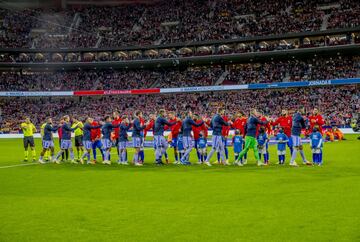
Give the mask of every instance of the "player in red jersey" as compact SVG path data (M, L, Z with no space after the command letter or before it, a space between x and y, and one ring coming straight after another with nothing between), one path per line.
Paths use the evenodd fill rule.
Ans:
M113 113L113 119L112 123L114 126L117 125L121 124L122 120L120 116L119 112L115 111ZM113 138L114 138L116 147L117 147L118 147L119 141L119 127L117 127L113 129L113 135L114 133ZM117 148L117 151L119 155L119 149Z
M224 145L225 155L226 159L226 163L228 163L229 155L227 145L227 138L228 138L231 127L232 126L223 126L222 129L221 133ZM230 121L230 117L226 114L221 117L223 118L225 122L229 122ZM220 154L221 153L217 152L217 160L220 165Z
M154 114L149 114L149 122L148 124L143 131L144 139L146 138L147 134L147 132L153 130L156 117L156 115Z
M202 123L204 124L198 127L194 126L192 126L192 130L194 137L194 147L195 147L198 159L198 163L201 164L201 156L199 148L198 143L200 137L200 133L203 132L203 137L206 139L208 135L208 129L205 122L204 123L202 119L198 114L194 114L194 120L196 124L198 124Z
M241 135L242 135L244 139L245 135L245 127L247 122L247 118L244 114L244 113L240 111L236 115L236 117L233 123L232 128L236 129L234 130L239 130ZM247 162L247 154L245 154L243 164L246 164ZM243 148L242 146L243 150L245 146L245 141L243 143Z
M238 112L236 115L235 119L233 123L232 128L234 128L236 130L240 130L240 132L243 136L245 133L245 127L247 120L247 119L242 112Z
M325 122L322 116L319 112L318 108L314 108L313 111L313 115L309 116L308 118L310 126L310 129L308 130L313 130L315 126L316 127L317 127L322 137L323 133L322 127L325 123ZM322 153L320 153L320 158L321 162L323 158L322 156Z
M96 159L97 155L96 151L97 147L100 151L102 155L103 160L104 159L104 155L102 147L101 138L101 128L97 128L99 129L91 129L91 137L92 145L93 155L93 159L92 163L96 163ZM94 120L91 124L91 126L98 126L99 124L98 122Z
M313 114L308 117L309 122L310 126L310 130L314 130L312 129L316 126L318 126L319 133L320 132L323 136L323 132L322 127L325 123L325 122L322 116L319 112L318 108L314 108L313 110Z
M293 151L293 146L291 136L292 119L291 115L288 115L288 111L285 109L283 109L281 113L281 116L276 119L275 121L271 122L271 125L276 126L278 125L279 126L283 128L284 134L288 137L288 141L287 144L290 150L291 155Z
M144 145L147 135L147 134L149 131L153 131L155 122L156 116L155 114L149 114L149 118L148 123L144 129L143 129L142 133L143 137L143 141L142 146L140 150L139 157L140 155L140 162L144 162L145 157L144 156ZM140 120L141 125L145 125L145 121L142 117Z
M268 136L270 135L272 130L270 122L266 121L269 120L269 119L265 117L264 113L263 113L259 111L258 113L262 116L259 117L259 120L267 124L262 125L258 125L256 129L256 136L257 138L260 132L259 131L260 127L264 127L265 128L265 132ZM269 159L268 144L269 142L266 143L266 149L267 161L269 164Z
M182 126L182 122L176 116L174 111L173 111L169 113L169 123L177 122L176 123L176 124L169 127L171 134L171 146L172 146L174 150L174 154L175 162L176 164L180 162L179 160L179 156L177 148L178 138L179 133Z

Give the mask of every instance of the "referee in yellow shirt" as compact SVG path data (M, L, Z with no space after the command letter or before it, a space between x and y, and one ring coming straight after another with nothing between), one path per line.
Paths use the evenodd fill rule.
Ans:
M74 130L75 138L75 145L77 152L77 160L80 160L81 155L82 157L83 149L83 128L84 126L82 122L74 118L73 119L73 123L71 128L77 128Z
M30 147L32 154L32 159L35 163L36 160L35 155L36 157L35 145L34 140L33 133L37 131L35 126L34 125L30 120L31 119L27 117L26 119L25 117L25 122L21 123L21 128L24 135L24 137L23 142L25 151L24 152L24 161L27 162L28 160L28 148L30 145Z

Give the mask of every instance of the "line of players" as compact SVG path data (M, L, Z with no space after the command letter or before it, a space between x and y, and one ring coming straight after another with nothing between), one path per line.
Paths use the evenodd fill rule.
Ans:
M214 153L218 155L217 162L225 165L229 164L227 144L229 132L231 128L235 129L235 134L232 139L235 159L234 164L241 166L247 163L247 152L252 148L258 166L269 164L269 154L268 150L269 136L272 126L278 126L279 130L275 137L277 145L279 164L285 164L286 144L289 148L291 153L290 166L297 166L295 159L299 152L305 165L313 164L306 161L300 137L302 130L306 129L310 137L313 156L313 163L318 165L322 165L322 126L325 122L316 107L312 115L304 119L305 112L304 108L299 108L292 116L288 115L288 110L283 110L281 116L276 119L270 119L262 115L255 109L251 110L249 117L245 117L243 113L238 112L234 118L225 115L225 109L221 109L210 119L194 114L190 111L182 114L180 119L173 111L168 113L163 109L159 110L157 118L154 114L149 115L149 120L146 122L141 111L136 111L132 121L125 115L121 117L118 112L113 112L113 117L107 116L99 123L88 117L84 124L75 118L70 126L70 116L63 116L59 126L53 126L52 118L48 118L41 128L43 150L40 155L39 162L44 163L46 158L60 164L60 157L65 158L70 153L71 163L84 163L93 164L96 160L96 149L100 149L104 164L110 164L110 152L113 145L117 148L119 164L128 164L127 155L128 131L132 129L132 142L134 149L133 163L137 166L143 165L145 159L144 154L144 142L148 131L152 130L154 135L155 163L159 165L165 164L161 161L164 156L168 164L167 150L170 143L174 150L174 164L190 165L189 157L191 152L195 147L199 164L205 164L211 167L210 160ZM37 131L28 118L21 125L24 134L25 162L28 158L28 146L32 151L33 160L36 156L34 147L33 132ZM59 132L60 151L55 155L54 151L53 132ZM213 129L212 140L212 148L207 155L207 137L209 128ZM75 132L75 145L78 157L76 162L73 151L71 136L71 132ZM167 140L164 135L164 130L171 130ZM93 149L93 161L89 155Z

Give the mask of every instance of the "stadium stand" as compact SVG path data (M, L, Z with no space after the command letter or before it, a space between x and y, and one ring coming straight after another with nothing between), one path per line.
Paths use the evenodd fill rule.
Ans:
M0 73L0 91L28 91L85 90L131 89L159 87L163 88L172 87L203 86L218 84L239 84L264 83L326 79L343 78L350 78L359 77L360 57L356 56L349 57L336 56L338 57L321 57L305 60L297 60L273 61L261 63L254 63L236 64L228 66L205 66L189 67L184 70L165 69L157 70L102 70L80 71L36 72L12 72L14 71ZM222 82L218 82L220 76L224 77Z
M249 0L207 1L172 1L162 1L152 6L145 6L138 4L115 7L97 6L78 9L74 8L58 11L46 11L39 9L12 11L4 9L0 10L0 16L2 20L0 40L1 46L10 48L19 47L45 48L104 47L114 47L130 45L147 45L194 41L234 39L243 37L272 35L289 33L319 31L325 29L331 29L358 26L360 6L354 1L347 0L331 1L300 1L290 0L286 1L266 0L257 1ZM323 4L328 4L332 8L322 8Z
M144 111L145 115L156 112L161 108L177 111L179 113L191 110L202 115L209 116L215 112L218 107L225 107L229 113L234 113L240 110L247 113L253 104L267 115L279 115L283 106L291 110L295 108L299 105L303 105L309 110L315 106L321 107L321 111L328 124L344 126L349 125L354 114L360 111L360 90L358 86L348 86L346 87L307 88L303 89L269 90L230 92L210 92L199 94L144 95L140 96L102 97L58 98L4 98L0 99L0 104L3 109L4 124L2 129L14 132L19 131L18 121L22 119L24 115L29 115L34 123L39 126L46 117L50 116L57 120L63 115L68 114L81 119L90 116L100 120L111 110L118 110L123 114L132 115L134 111L138 109Z

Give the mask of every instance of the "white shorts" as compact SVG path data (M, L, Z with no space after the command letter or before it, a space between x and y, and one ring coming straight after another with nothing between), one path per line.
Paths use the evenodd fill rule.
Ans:
M300 136L291 135L292 143L294 147L296 147L302 145L301 138Z
M60 146L62 146L59 148L64 149L68 149L72 148L72 140L67 140L61 139L61 144Z
M104 150L105 149L108 149L112 147L112 141L109 139L102 139L101 141L103 145Z
M127 141L119 141L118 144L118 148L121 149L126 149L127 145Z
M267 154L266 145L265 145L261 148L259 148L258 152L261 154Z
M320 148L313 148L312 151L313 154L321 154L322 153L322 149Z
M212 138L212 143L213 149L214 149L218 152L224 149L224 146L223 137L219 135L213 135Z
M54 143L51 139L51 141L43 140L42 145L44 149L47 149L51 147L54 147Z
M142 138L140 137L132 137L133 147L136 148L140 148L142 145Z
M184 149L188 149L193 148L194 144L193 146L193 142L192 137L188 136L183 136L183 145Z
M155 135L154 138L154 145L155 149L158 148L162 148L167 149L168 147L168 143L164 136L160 135Z
M278 150L277 153L279 155L285 155L286 154L286 150Z
M89 140L85 140L84 139L83 144L86 150L90 150L92 147L92 142Z
M202 154L206 154L207 150L206 148L199 148L199 152Z

